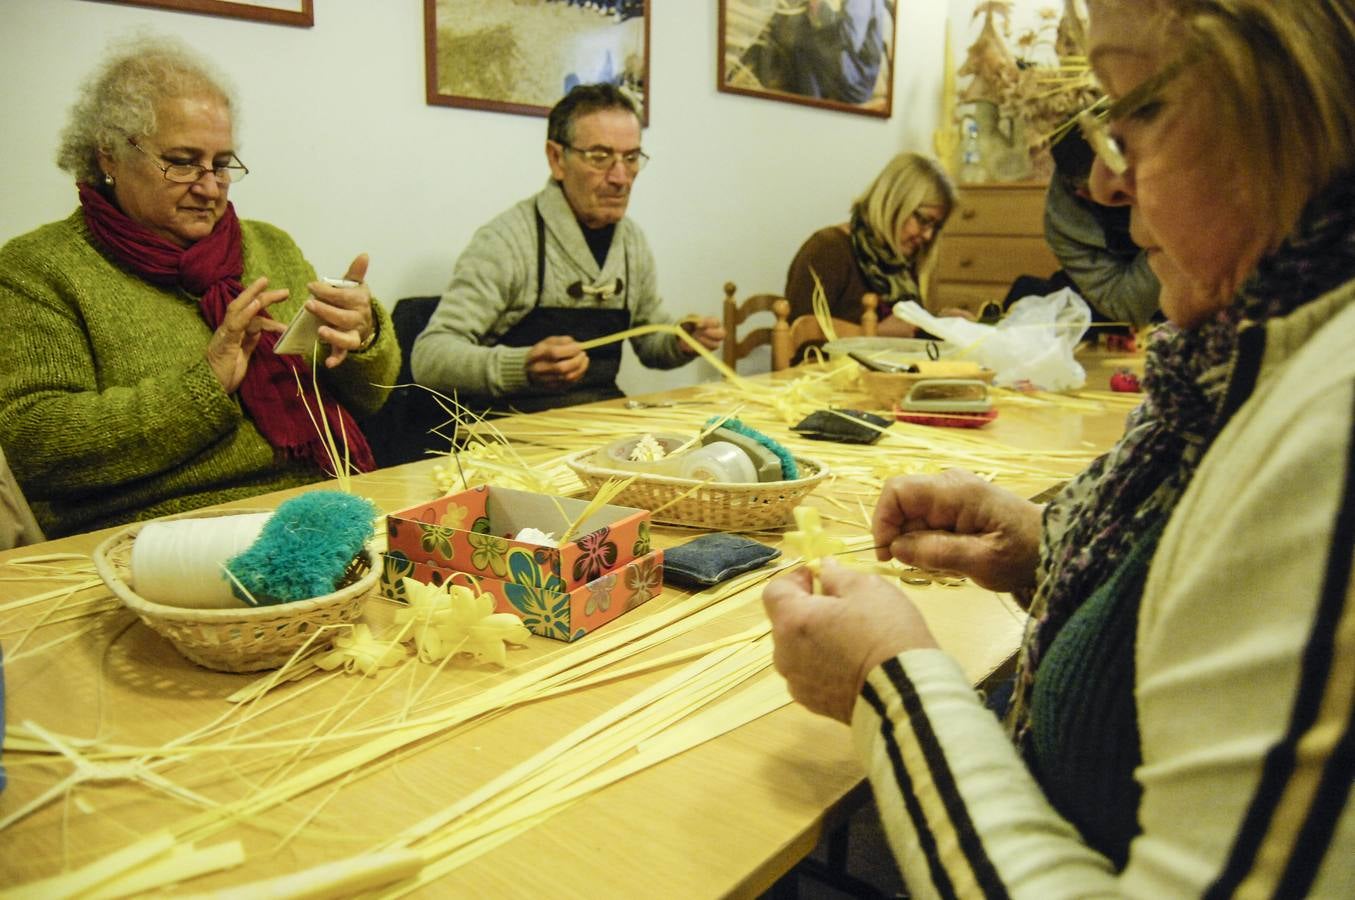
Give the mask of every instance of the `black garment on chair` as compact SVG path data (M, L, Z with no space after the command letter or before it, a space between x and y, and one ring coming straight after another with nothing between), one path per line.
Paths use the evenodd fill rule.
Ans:
M413 385L411 358L414 342L427 325L441 297L407 297L398 302L390 314L401 351L401 364L396 384L405 386L395 388L384 406L377 412L360 422L379 467L392 466L425 458L429 451L449 452L454 432L448 422L451 417L439 404L435 396L423 388ZM431 432L443 428L443 436Z

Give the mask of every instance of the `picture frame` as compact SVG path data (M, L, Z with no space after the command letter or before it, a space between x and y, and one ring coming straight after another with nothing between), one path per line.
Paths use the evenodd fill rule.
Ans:
M719 0L717 87L718 91L884 118L892 116L897 0Z
M256 21L274 24L311 28L314 24L313 0L252 0L248 2L237 2L233 0L97 0L103 2Z
M486 3L481 0L424 0L426 95L427 104L546 117L550 109L574 84L607 81L618 85L636 100L644 125L649 121L650 0L537 0L533 3Z

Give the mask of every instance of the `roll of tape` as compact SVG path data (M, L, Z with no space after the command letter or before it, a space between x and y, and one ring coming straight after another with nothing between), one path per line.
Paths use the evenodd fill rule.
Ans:
M742 449L728 442L716 441L685 455L681 473L683 478L724 483L757 483L757 472L752 461Z
M232 593L232 584L224 570L224 563L250 547L258 538L271 513L183 519L148 523L141 528L133 543L131 558L132 587L144 598L161 604L193 608L233 608L247 605Z

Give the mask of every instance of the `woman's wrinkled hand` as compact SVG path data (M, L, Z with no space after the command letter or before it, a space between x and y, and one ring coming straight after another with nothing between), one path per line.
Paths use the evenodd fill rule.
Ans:
M329 345L330 351L324 362L327 367L332 368L342 363L348 353L359 350L373 333L374 324L371 293L365 281L369 260L367 254L359 254L351 263L343 279L357 283L357 287L336 287L323 281L317 281L307 285L312 295L304 306L321 321L317 334L320 340Z
M268 278L260 277L243 290L227 307L225 317L210 339L206 351L206 359L215 376L227 394L233 394L244 379L250 358L264 331L282 333L287 327L263 312L270 306L288 297L289 293L286 289L267 291Z
M919 612L907 596L880 576L856 572L830 559L824 560L821 575L822 593L814 594L811 573L803 568L771 580L763 591L763 603L773 627L775 666L787 682L791 696L809 710L850 724L853 707L868 674L877 666L904 651L938 646Z
M950 470L938 475L893 477L885 483L874 514L873 532L879 560L894 559L920 568L959 572L989 590L1013 592L1034 586L1041 530L1041 507L962 470Z

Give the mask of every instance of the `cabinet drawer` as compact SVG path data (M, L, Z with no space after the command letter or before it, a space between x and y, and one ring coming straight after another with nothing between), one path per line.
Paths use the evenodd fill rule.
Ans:
M940 247L936 276L937 282L999 282L1010 284L1018 275L1025 274L1047 277L1059 268L1059 264L1042 237L979 237L947 236Z
M949 218L945 230L945 235L1037 235L1043 233L1043 214L1046 188L1042 185L1025 187L1001 188L960 188L960 205Z
M937 284L930 293L927 304L929 309L938 312L949 307L959 307L978 313L986 302L1002 303L1010 287L1009 283L963 282L946 282Z

